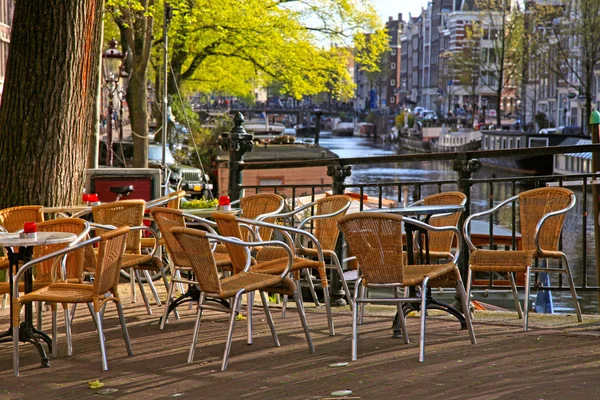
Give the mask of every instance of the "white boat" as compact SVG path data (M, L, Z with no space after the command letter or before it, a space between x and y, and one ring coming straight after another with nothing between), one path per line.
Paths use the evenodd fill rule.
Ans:
M278 123L271 123L266 119L253 119L245 122L243 126L248 133L253 133L255 139L270 139L284 135L285 125Z
M350 117L345 117L335 122L332 132L332 136L353 136L355 128L355 122L354 118Z

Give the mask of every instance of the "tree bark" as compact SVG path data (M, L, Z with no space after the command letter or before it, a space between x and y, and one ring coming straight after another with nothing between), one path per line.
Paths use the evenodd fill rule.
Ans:
M50 206L75 203L79 200L83 186L89 137L94 127L94 110L98 85L102 0L28 0L15 2L15 7L10 50L0 116L0 159L2 163L0 174L3 189L0 193L0 208L29 204L39 204Z

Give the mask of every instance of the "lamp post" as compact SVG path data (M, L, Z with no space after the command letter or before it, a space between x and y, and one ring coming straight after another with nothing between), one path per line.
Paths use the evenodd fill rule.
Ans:
M584 117L586 99L585 95L582 94L578 96L578 101L581 111L581 134L585 134L587 130L585 128L585 115Z
M515 96L515 101L516 119L517 117L516 123L519 128L520 128L522 124L521 123L522 119L520 114L521 104L521 98L517 96L516 98Z
M486 98L482 98L482 108L483 122L485 125L486 121L486 114L488 102L488 99Z
M109 43L109 48L102 54L103 74L105 82L105 87L107 88L109 101L108 106L107 121L108 125L107 136L107 143L106 166L113 166L112 132L112 124L114 108L113 99L119 85L119 81L121 77L122 65L125 55L116 48L118 42L113 38Z
M565 96L563 99L563 126L565 126L567 125L566 121L567 113L567 99Z

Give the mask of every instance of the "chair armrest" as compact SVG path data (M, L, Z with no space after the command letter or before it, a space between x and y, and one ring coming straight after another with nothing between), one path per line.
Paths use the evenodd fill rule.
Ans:
M66 264L65 266L66 260L66 254L61 256L56 257L51 268L51 276L53 281L57 280L56 279L56 271L60 263L61 269L61 273L63 280L66 276ZM90 222L86 221L85 220L84 229L76 238L73 242L69 243L66 247L67 248L74 246L86 239L91 229Z
M293 233L307 237L310 240L314 243L318 253L318 257L319 261L323 262L324 258L321 246L319 242L314 235L304 230L285 226L247 219L238 217L236 219L238 222L261 227L265 227L280 231L286 238L286 240L291 241L292 239L290 233ZM292 244L290 247L294 247Z
M317 202L315 201L302 206L298 207L293 210L289 212L276 214L269 215L265 214L260 216L255 219L258 221L262 221L267 218L283 218L292 216L298 213L299 212L316 205Z
M563 209L544 214L536 226L535 231L534 238L536 249L538 253L543 254L544 250L540 248L539 239L539 234L541 231L543 225L549 218L560 215L565 214L569 211L575 206L576 202L576 198L574 194L570 194L571 200L569 205Z
M293 253L290 247L284 243L280 241L273 240L269 241L249 242L245 242L233 237L225 237L217 235L211 234L206 234L207 238L218 241L232 244L244 247L244 249L246 252L247 259L245 269L244 267L244 272L248 272L251 265L251 257L249 247L264 246L275 246L282 247L286 252L288 256L288 264L285 269L281 276L282 278L286 277L291 269L293 261Z
M403 218L402 221L406 224L410 224L429 231L436 232L442 232L451 231L455 234L457 238L457 242L456 251L453 258L453 262L456 264L459 258L462 245L462 236L459 229L453 226L448 226L436 227L415 219L409 218Z
M190 214L186 213L182 213L183 217L194 222L198 223L202 226L206 228L210 233L217 234L217 233L214 228L218 227L217 226L216 222L200 217Z
M19 298L19 287L18 283L25 271L31 268L35 265L45 261L50 260L56 257L60 257L74 251L84 247L95 243L100 241L101 237L98 236L93 238L51 253L45 255L37 258L28 262L19 268L17 272L13 277L13 298Z
M466 219L464 224L463 229L464 238L470 250L473 251L477 249L471 240L470 236L470 232L469 225L473 219L488 215L493 213L505 205L513 202L518 199L518 195L509 198L505 200L493 207L487 210L478 213L472 214Z
M318 219L324 219L334 217L345 211L350 207L351 203L349 202L343 207L333 213L320 215L315 215L308 217L301 222L298 227L298 229L302 229L302 228L307 222Z

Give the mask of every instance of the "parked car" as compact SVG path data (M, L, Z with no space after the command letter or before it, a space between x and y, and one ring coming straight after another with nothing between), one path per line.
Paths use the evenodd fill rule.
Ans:
M437 115L434 111L428 110L423 110L420 114L421 120L424 121L433 121L433 122L437 121Z
M207 191L212 189L213 185L209 183L208 175L202 173L201 169L194 167L177 163L170 149L167 146L165 154L165 163L171 172L169 180L171 188L175 190L181 189L186 191L192 198L199 198L206 194ZM125 142L119 143L115 142L113 145L113 166L118 167L127 167L132 165L133 155L133 142ZM159 144L149 144L148 149L148 165L152 168L160 168L162 161L162 146ZM106 142L100 141L100 156L99 165L106 165ZM122 154L120 146L122 144Z
M415 107L413 111L415 116L419 116L422 111L426 109L423 107Z
M582 127L580 126L559 126L557 129L557 133L569 135L581 135L583 134Z

